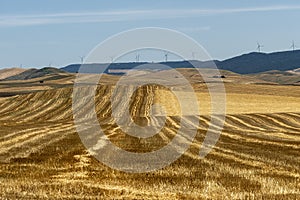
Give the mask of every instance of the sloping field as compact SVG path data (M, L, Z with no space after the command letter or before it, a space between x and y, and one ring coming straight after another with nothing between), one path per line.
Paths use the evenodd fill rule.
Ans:
M1 69L0 72L0 80L5 79L9 77L17 75L26 71L28 69L18 68L10 68L6 69Z
M48 90L57 88L61 88L72 87L73 85L74 79L74 75L70 74L63 73L59 73L57 74L49 74L31 79L27 80L4 80L0 81L0 98L2 97L6 97L35 92Z
M209 96L204 86L200 84L194 85L200 102L201 116L184 116L186 120L199 121L196 137L189 149L182 157L169 166L157 171L139 174L124 173L109 168L98 161L89 154L81 142L74 125L72 109L72 88L60 88L3 98L0 99L0 199L114 199L118 198L131 199L272 199L297 199L300 194L300 102L299 86L250 85L227 83L226 87L227 95L227 112L225 124L221 137L211 153L203 159L199 158L198 154L210 122L210 107ZM139 88L131 98L129 112L136 123L142 125L149 123L149 110L152 104L159 103L165 106L167 116L164 128L157 135L146 139L129 136L118 126L112 117L110 100L114 87L108 84L97 87L95 108L101 126L107 136L115 145L132 152L149 152L160 148L169 143L180 126L179 121L179 104L169 90L161 87L151 85ZM120 89L116 98L122 100L128 88ZM153 119L160 120L158 115ZM187 99L190 94L186 93Z
M261 72L261 73L250 75L258 79L266 81L271 82L282 84L299 85L300 83L300 76L299 72L296 71L298 70L290 71L280 71L272 70L274 71Z

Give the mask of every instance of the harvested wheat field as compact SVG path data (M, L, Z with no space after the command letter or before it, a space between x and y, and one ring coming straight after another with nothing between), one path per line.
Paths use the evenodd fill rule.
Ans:
M211 152L203 159L199 158L198 154L210 122L210 99L204 83L192 82L200 105L201 115L184 116L187 120L198 121L197 134L191 146L181 157L169 166L156 171L144 173L127 173L111 169L94 158L81 142L74 124L72 108L72 82L74 75L65 76L52 79L48 77L49 83L40 84L38 79L23 81L1 81L0 93L7 94L0 98L0 199L299 199L300 193L300 86L286 86L262 83L258 84L250 77L248 82L243 82L244 78L234 79L225 82L227 113L224 127L219 140ZM106 76L104 83L97 87L95 108L100 124L106 135L114 144L128 151L141 153L156 150L169 143L179 129L179 104L170 90L156 85L147 85L139 88L131 98L129 112L134 121L138 124L148 123L150 106L156 103L164 105L167 115L165 125L157 135L146 139L127 135L115 122L111 113L110 98L114 89L114 82L119 78ZM118 92L117 98L122 99L130 86L126 86ZM13 94L7 95L8 88L13 88ZM179 86L178 91L189 97ZM82 86L83 90L89 86ZM159 119L160 115L154 116Z

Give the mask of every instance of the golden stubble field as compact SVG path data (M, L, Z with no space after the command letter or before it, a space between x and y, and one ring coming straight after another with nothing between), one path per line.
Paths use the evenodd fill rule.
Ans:
M41 86L35 80L25 83L11 82L1 83L0 92L7 94L13 87L12 91L26 94L0 98L0 199L298 199L300 194L300 88L296 86L288 86L247 83L236 81L225 81L227 111L225 124L220 139L208 156L201 160L198 156L199 150L210 122L210 103L205 84L201 83L193 83L200 105L201 116L188 116L198 119L199 125L196 137L187 152L171 165L159 170L147 173L134 174L117 171L104 165L89 154L83 145L75 129L72 110L72 77L50 80ZM166 126L156 135L148 139L139 139L125 134L115 123L111 116L109 99L113 89L114 77L107 77L105 84L98 87L96 97L96 109L101 126L106 134L115 145L132 152L146 152L158 149L167 144L175 134L179 126L177 101L170 91L162 87L149 85L141 88L135 92L131 100L130 113L137 124L147 123L148 118L147 113L152 104L157 103L164 105L167 112ZM39 86L39 91L34 90L35 86ZM122 98L121 90L118 98ZM179 92L186 92L178 88Z

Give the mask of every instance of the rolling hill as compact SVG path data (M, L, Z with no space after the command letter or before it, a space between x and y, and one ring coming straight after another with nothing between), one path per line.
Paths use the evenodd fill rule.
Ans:
M2 80L12 76L15 76L26 71L28 69L18 68L7 68L5 69L1 69L0 72L0 80Z
M47 90L59 88L64 87L73 87L74 75L54 68L47 68L45 69L29 69L18 74L13 76L8 77L0 81L0 97L8 97L17 95L30 93Z
M287 71L272 70L270 71L264 72L248 75L257 79L258 79L270 82L281 84L300 85L300 74L295 72Z
M296 69L287 71L295 74L300 74L300 68L298 68Z
M38 69L29 69L18 74L5 78L5 80L25 80L42 77L46 75L53 74L66 74L66 72L64 70L51 67L44 67L46 68Z

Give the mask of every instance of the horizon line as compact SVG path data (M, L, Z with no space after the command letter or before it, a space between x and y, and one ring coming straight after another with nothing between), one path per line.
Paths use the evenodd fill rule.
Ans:
M220 59L202 60L191 59L183 60L170 60L166 62L167 61L138 61L140 62L133 61L115 62L109 62L103 63L105 62L93 63L75 63L77 62L62 65L58 66L50 66L44 65L46 66L33 67L29 67L25 66L21 67L20 66L6 67L1 67L0 65L0 69L22 68L29 69L40 69L50 67L59 69L70 65L75 65L94 64L119 64L138 63L162 63L181 62L189 62L193 61L206 62L221 62L234 58L245 55L252 54L267 54L265 55L278 53L291 52L300 51L300 49L296 49L294 50L284 50L280 51L264 52L260 52L254 51L246 53L239 54L235 56L232 56L224 59Z

